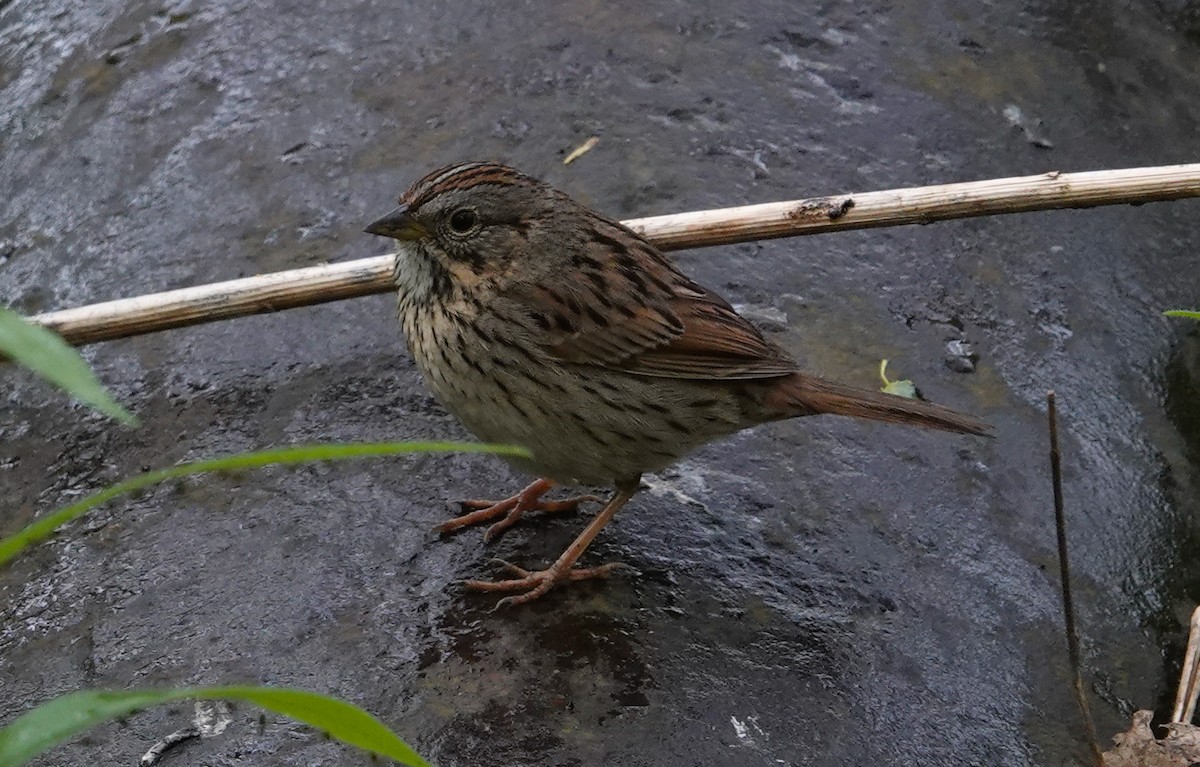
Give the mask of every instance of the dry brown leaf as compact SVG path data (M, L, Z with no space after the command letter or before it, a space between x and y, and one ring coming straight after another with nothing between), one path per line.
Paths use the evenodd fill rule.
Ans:
M1113 737L1116 747L1104 753L1105 767L1187 767L1200 761L1200 727L1186 724L1168 724L1169 735L1161 740L1155 739L1150 726L1153 715L1151 711L1142 710L1134 713L1130 729Z

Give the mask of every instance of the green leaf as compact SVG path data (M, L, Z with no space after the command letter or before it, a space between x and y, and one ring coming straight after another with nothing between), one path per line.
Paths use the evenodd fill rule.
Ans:
M0 306L0 355L5 355L62 388L78 400L128 425L137 425L137 419L117 403L98 380L82 357L58 335L47 329L29 322L11 310Z
M912 399L917 399L917 391L915 386L911 380L899 380L893 381L889 380L886 374L887 365L889 361L886 359L882 359L879 368L879 374L884 384L879 391L885 393Z
M911 399L915 399L917 395L916 388L911 380L898 380L891 381L885 386L881 388L881 392Z
M304 445L272 449L182 464L141 474L106 488L35 521L14 535L0 541L0 566L4 565L26 548L49 537L58 528L93 508L114 498L167 480L202 473L256 468L271 465L294 465L322 461L385 456L422 452L461 452L524 456L529 455L523 449L513 446L452 442L389 442L385 443L340 443Z
M241 700L306 723L345 743L413 767L431 767L398 736L371 714L347 702L304 690L246 686L221 687L118 691L88 690L65 695L23 714L0 731L0 766L19 767L38 755L93 726L152 706L190 698Z
M1164 312L1164 315L1171 317L1179 317L1192 319L1200 321L1200 311L1180 310L1172 310Z

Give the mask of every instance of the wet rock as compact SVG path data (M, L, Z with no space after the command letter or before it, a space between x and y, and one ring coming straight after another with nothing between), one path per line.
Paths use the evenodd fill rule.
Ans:
M453 499L510 493L525 480L492 458L436 455L205 478L108 504L0 572L0 724L54 695L81 688L261 682L334 692L374 712L437 764L1062 764L1086 758L1067 686L1043 456L1042 396L1054 387L1062 407L1066 488L1089 679L1106 679L1094 704L1103 737L1128 727L1127 701L1150 707L1164 699L1178 638L1177 610L1196 594L1195 339L1158 316L1200 296L1196 200L853 232L673 254L692 277L766 313L774 338L816 373L876 388L878 360L888 358L932 400L977 413L996 425L997 439L982 441L822 417L770 424L707 447L648 484L597 540L584 562L625 561L643 574L560 591L526 609L501 613L455 584L488 574L491 556L531 565L550 562L585 524L585 515L529 519L486 548L473 531L442 541L429 533ZM0 302L36 312L384 251L360 230L418 176L442 162L498 157L544 177L601 210L625 217L1038 172L1174 163L1200 158L1195 43L1178 12L1151 2L749 3L710 11L688 4L543 3L534 15L478 0L416 6L343 2L158 4L51 0L0 8L0 254ZM320 440L457 439L468 435L428 394L398 335L392 297L380 296L114 342L87 351L101 378L147 425L134 432L90 416L32 378L0 370L0 528L8 533L43 513L145 468L265 446ZM162 762L333 765L357 758L305 728L238 708L223 735L184 742ZM179 707L143 713L54 751L44 765L130 764L190 716ZM1055 167L1002 117L1010 104L1053 128ZM968 340L978 357L971 377L946 368L947 341ZM602 134L586 159L564 168L560 151Z

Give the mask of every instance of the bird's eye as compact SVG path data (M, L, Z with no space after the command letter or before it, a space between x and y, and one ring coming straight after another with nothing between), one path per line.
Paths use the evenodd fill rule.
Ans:
M456 210L450 217L449 222L451 229L455 232L460 234L467 233L478 224L478 217L475 211L467 208Z

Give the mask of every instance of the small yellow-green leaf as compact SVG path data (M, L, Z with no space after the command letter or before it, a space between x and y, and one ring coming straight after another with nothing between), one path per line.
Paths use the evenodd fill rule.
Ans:
M347 702L304 690L246 686L221 687L118 691L89 690L64 695L23 714L0 731L0 766L19 767L40 754L93 726L152 706L188 698L241 700L308 724L343 742L413 767L431 767L397 735L371 714Z
M902 380L892 381L888 379L886 372L888 361L887 359L882 359L879 368L879 374L884 384L879 391L885 393L912 399L916 399L917 395L916 387L911 380Z
M354 458L379 457L418 452L465 452L525 456L528 452L514 446L451 442L391 442L387 443L337 443L304 445L272 449L186 463L141 474L108 487L39 519L10 537L0 540L0 566L5 564L26 548L49 537L55 530L93 508L114 498L163 481L200 473L256 468L271 465L294 465L321 461L342 460Z
M885 386L880 389L885 393L912 399L917 397L916 387L911 380L898 380L891 381Z
M47 329L29 322L11 310L0 306L0 355L7 356L63 389L80 401L126 424L136 425L138 420L117 403L98 380L82 357L58 335Z
M1180 310L1172 310L1164 312L1165 316L1187 318L1200 321L1200 311Z

